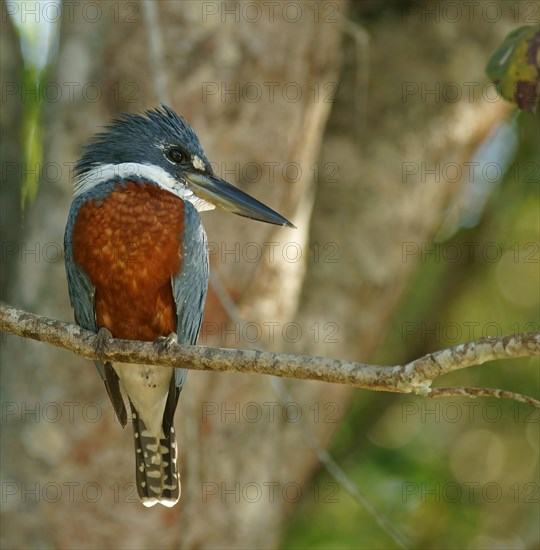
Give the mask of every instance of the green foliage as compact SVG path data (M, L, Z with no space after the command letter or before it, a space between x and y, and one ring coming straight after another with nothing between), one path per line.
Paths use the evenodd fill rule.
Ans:
M21 206L22 210L29 204L35 200L40 182L39 177L43 160L42 124L41 119L43 102L39 99L33 101L28 101L23 112L22 130L23 148L23 166L25 167L21 190ZM29 89L38 88L41 75L34 69L29 69L24 71L23 82L23 86Z
M539 101L540 87L540 31L538 26L523 26L511 32L491 57L486 69L486 73L495 84L500 95L505 99L516 104L519 109L534 111Z

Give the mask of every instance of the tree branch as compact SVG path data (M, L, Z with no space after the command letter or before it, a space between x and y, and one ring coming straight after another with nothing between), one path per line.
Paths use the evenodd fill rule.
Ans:
M141 363L198 370L260 374L345 384L372 390L439 396L460 395L473 397L484 395L495 397L516 399L540 408L540 402L533 398L497 389L453 388L430 389L432 382L441 376L457 370L495 360L540 355L540 332L484 338L427 355L402 366L387 367L313 356L278 354L253 350L212 348L196 346L182 346L173 343L167 350L160 350L151 342L112 339L108 341L103 354L103 359L129 363ZM89 359L97 359L101 356L97 350L96 334L76 325L38 316L0 303L0 330L47 343L70 350Z

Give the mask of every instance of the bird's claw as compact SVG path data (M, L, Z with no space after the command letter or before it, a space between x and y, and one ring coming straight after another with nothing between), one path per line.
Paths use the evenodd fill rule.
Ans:
M154 340L153 344L159 352L167 351L171 348L173 344L178 343L177 334L172 332L167 336L160 336Z

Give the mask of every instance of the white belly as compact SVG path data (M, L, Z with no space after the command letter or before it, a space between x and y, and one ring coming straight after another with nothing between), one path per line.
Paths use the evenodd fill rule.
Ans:
M128 396L149 431L156 437L163 438L162 423L170 384L173 373L173 369L149 365L118 363L114 363L113 367L119 377L123 389Z

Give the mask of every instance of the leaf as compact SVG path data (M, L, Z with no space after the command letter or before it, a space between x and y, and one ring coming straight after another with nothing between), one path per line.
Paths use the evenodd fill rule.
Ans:
M22 210L34 201L37 195L43 158L42 125L43 98L41 94L41 89L49 68L54 64L58 48L61 17L50 16L62 8L62 0L50 0L47 5L33 0L7 0L9 17L18 36L23 60L22 80L21 84L23 88L37 93L30 93L25 99L21 132L23 144L21 206Z
M21 199L21 210L24 211L26 206L33 203L37 195L40 181L40 177L43 158L42 127L41 117L43 104L42 98L38 95L36 99L28 99L23 112L22 129L23 153ZM28 89L38 89L43 78L43 74L36 74L35 70L32 69L28 70L24 70L24 76L23 81Z
M509 33L501 45L492 55L486 68L486 73L496 86L498 92L503 98L516 104L518 108L534 112L537 106L540 93L540 31L539 26L522 26Z

